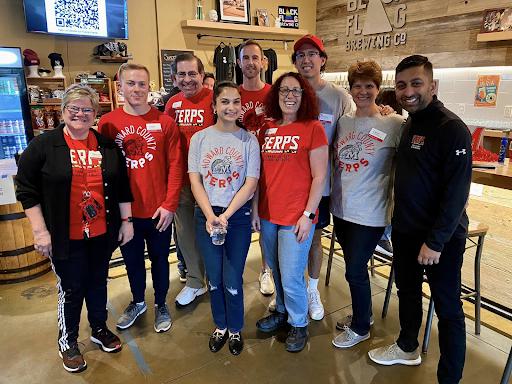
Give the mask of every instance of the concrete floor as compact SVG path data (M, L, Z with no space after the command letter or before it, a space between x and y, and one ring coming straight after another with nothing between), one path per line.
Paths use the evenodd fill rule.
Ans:
M344 276L344 261L335 258L329 287L324 287L325 261L320 282L320 289L326 312L324 320L310 323L310 342L305 350L297 354L289 354L284 347L285 333L273 337L257 333L255 323L265 312L270 299L259 294L257 279L260 265L258 243L252 244L245 272L245 289L246 325L244 330L245 348L240 356L232 356L226 347L215 355L208 350L208 338L213 329L208 294L201 298L189 308L179 310L173 305L174 298L183 285L178 281L175 263L171 265L171 286L168 298L174 323L168 333L158 334L153 331L153 297L149 275L147 296L148 310L133 327L120 333L125 348L118 354L105 354L89 341L90 332L84 310L82 315L80 341L88 366L87 370L79 374L69 374L62 367L56 348L56 292L54 278L51 273L37 279L20 284L0 286L0 383L110 383L209 383L284 383L288 384L311 383L426 383L435 383L437 362L439 357L436 326L433 331L430 348L420 367L381 367L370 362L367 356L368 349L392 343L399 329L397 317L397 297L393 295L388 316L383 321L380 317L386 280L380 277L371 278L376 322L372 329L372 338L348 350L337 350L330 343L335 333L335 320L351 312L349 291ZM510 346L510 340L484 327L480 336L473 335L474 322L467 320L467 355L463 383L499 383ZM113 331L117 317L131 299L126 276L109 281L109 325Z

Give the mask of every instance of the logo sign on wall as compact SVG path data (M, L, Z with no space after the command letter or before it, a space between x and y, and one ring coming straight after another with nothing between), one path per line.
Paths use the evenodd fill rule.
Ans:
M500 75L479 75L478 77L475 96L474 105L476 107L496 107L497 97L500 80Z
M299 18L298 7L282 6L278 6L278 19L279 17L281 27L286 28L290 28L299 29Z
M346 37L347 35L346 47L346 51L361 51L394 47L406 44L407 36L407 32L404 28L406 24L406 19L407 5L400 2L405 0L369 0L365 3L364 0L348 0L347 4Z

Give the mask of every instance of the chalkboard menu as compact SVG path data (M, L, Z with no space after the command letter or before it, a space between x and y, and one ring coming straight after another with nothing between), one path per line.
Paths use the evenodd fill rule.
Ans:
M177 55L183 53L194 53L193 51L185 50L161 50L162 77L163 86L168 93L173 87L172 74L171 67Z

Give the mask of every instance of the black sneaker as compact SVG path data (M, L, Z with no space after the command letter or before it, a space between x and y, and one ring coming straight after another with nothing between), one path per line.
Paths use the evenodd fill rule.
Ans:
M269 333L273 332L286 326L287 324L287 315L283 313L275 312L257 321L256 325L257 329L262 332Z
M375 251L385 255L388 256L393 256L393 250L392 243L388 240L380 239L382 240L379 240L377 245Z
M178 273L180 282L182 283L186 283L187 279L187 270L185 269L179 269L178 267Z
M289 352L299 352L304 349L307 343L308 339L308 326L302 327L292 327L289 332L285 343L286 345L286 350Z
M120 351L122 348L122 344L118 336L113 333L106 327L98 329L92 331L90 339L94 343L99 345L102 350L109 353L114 353Z
M242 352L244 344L243 339L240 332L234 334L230 334L229 337L228 345L230 352L234 355L238 355Z
M64 369L69 372L74 373L82 372L87 368L87 364L82 355L78 347L78 343L73 343L70 348L64 351L59 351L59 355L62 359Z
M226 330L223 334L216 329L215 330L210 337L209 342L209 347L210 351L215 353L216 352L220 351L226 342L228 338L228 331Z

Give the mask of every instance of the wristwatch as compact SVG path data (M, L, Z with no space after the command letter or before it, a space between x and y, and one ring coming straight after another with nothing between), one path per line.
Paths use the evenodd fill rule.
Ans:
M316 216L315 213L310 212L306 210L304 210L303 214L308 218L312 220L314 220Z
M133 220L131 216L130 217L122 218L121 219L122 222L133 222Z

